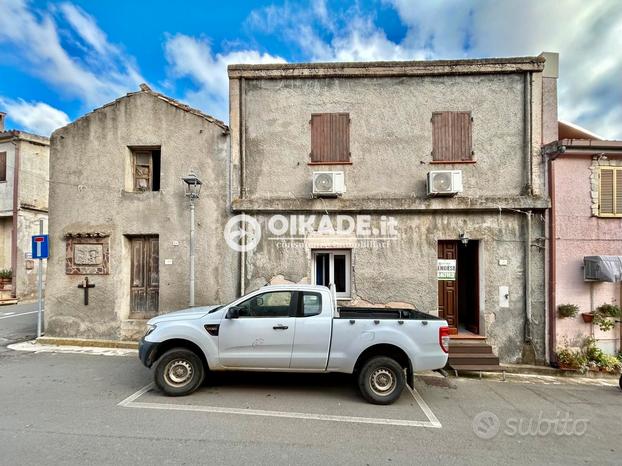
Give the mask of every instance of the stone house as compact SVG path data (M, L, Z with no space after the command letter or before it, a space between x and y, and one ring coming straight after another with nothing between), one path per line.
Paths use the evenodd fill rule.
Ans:
M196 303L204 304L234 299L237 262L235 252L223 247L222 232L228 216L228 126L212 117L155 92L143 84L140 91L128 94L55 131L51 137L50 238L49 278L46 295L46 336L115 339L135 339L143 333L146 320L154 315L186 307L189 303L189 246L190 212L181 177L193 172L203 181L200 197L196 202Z
M560 122L557 137L542 148L548 159L552 205L550 219L550 313L552 349L566 346L579 347L586 337L594 337L599 347L608 353L614 354L621 350L620 345L622 334L618 323L611 330L603 331L592 322L585 322L582 316L560 318L557 309L560 304L576 304L582 313L589 313L604 303L620 305L622 301L622 141L606 140L584 129L571 124Z
M49 144L48 138L21 131L4 129L4 113L0 113L0 270L9 270L13 273L9 283L0 283L0 302L28 301L37 297L37 266L31 258L31 236L39 233L39 221L44 220L44 228L47 228L48 206ZM45 273L45 261L43 263Z
M547 359L545 234L546 212L549 206L544 159L539 152L553 101L556 106L555 84L544 78L545 58L539 57L419 62L332 63L229 66L232 194L232 213L257 230L254 236L240 235L240 289L242 293L270 282L284 281L335 284L341 305L363 303L382 306L408 305L439 314L451 323L453 348L469 342L495 351L484 356L450 353L450 362L456 367L487 367L501 362L543 362Z

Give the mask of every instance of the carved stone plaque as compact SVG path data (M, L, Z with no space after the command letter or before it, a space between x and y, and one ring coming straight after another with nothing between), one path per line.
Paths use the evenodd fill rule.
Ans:
M66 274L75 275L87 275L91 274L100 275L105 275L109 273L109 236L99 233L83 233L81 234L69 234L65 236L66 240Z
M98 265L102 263L103 259L103 244L74 244L74 265Z

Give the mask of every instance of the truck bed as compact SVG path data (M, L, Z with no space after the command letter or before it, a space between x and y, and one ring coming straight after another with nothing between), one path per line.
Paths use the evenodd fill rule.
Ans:
M358 307L347 307L338 307L338 315L337 319L368 319L385 320L389 319L400 320L440 320L440 318L415 309L399 308Z

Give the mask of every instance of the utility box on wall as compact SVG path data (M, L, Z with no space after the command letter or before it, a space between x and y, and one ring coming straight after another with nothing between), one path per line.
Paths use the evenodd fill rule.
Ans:
M618 282L622 281L622 256L584 256L584 281Z

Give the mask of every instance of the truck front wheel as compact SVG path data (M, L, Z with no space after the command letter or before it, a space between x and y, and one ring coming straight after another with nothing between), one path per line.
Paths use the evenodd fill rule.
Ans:
M200 357L190 350L183 348L176 348L168 351L162 355L157 364L154 374L155 383L162 392L169 396L182 396L187 395L193 392L200 386L204 379L205 371Z
M386 405L394 402L400 397L401 393L405 386L406 380L403 369L400 364L391 358L383 356L378 356L370 359L363 365L358 375L358 381L359 389L363 397L370 403Z

